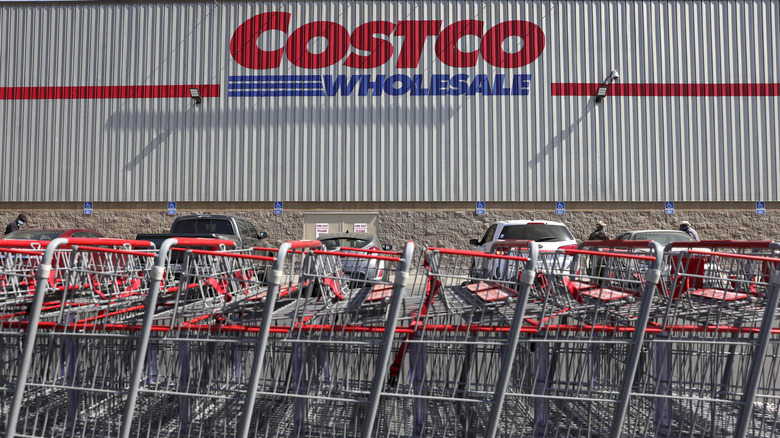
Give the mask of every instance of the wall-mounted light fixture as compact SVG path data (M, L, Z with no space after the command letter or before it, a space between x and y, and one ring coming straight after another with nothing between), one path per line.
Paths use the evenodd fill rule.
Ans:
M202 98L200 94L198 89L194 87L193 87L189 89L189 90L191 97L196 105L200 105L202 101Z
M595 103L599 103L603 100L607 93L607 85L600 85L597 90L597 93L595 97Z
M613 69L602 85L599 85L595 98L595 103L600 103L605 97L610 86L612 82L619 80L619 75L618 71Z

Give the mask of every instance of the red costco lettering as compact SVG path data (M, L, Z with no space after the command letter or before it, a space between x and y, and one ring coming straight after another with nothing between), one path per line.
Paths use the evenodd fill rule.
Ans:
M423 50L427 37L438 35L442 22L441 20L428 20L424 21L400 21L394 34L405 37L396 67L397 68L416 68Z
M499 24L490 29L483 37L480 49L483 59L491 65L502 68L516 68L525 66L539 57L544 46L544 34L538 26L526 21L508 21ZM510 36L516 36L524 38L524 47L516 53L506 53L502 48L503 41Z
M283 48L273 51L261 50L257 44L258 37L267 30L279 30L286 33L289 25L291 14L280 12L261 13L248 20L237 29L231 39L230 52L233 57L240 65L252 69L271 69L279 67L283 54Z
M395 48L392 41L383 38L402 37L396 69L413 69L419 66L421 56L429 37L435 37L435 52L438 59L445 65L456 68L475 67L480 57L490 65L500 68L518 68L530 64L540 56L545 46L545 36L541 28L531 22L516 20L501 22L484 32L484 22L479 20L464 20L453 23L441 30L442 20L402 20L396 24L386 21L372 21L359 26L351 33L340 24L324 21L319 21L305 24L289 34L290 14L281 12L268 12L252 17L240 26L231 38L230 52L236 62L247 68L258 70L279 68L285 51L287 59L294 65L308 69L317 69L331 66L345 59L344 66L360 69L372 69L386 64L394 54ZM285 47L271 51L262 50L258 46L258 40L265 31L276 30L289 35ZM458 47L458 41L466 35L482 39L478 50L463 53ZM505 40L511 37L520 37L523 41L523 47L516 52L506 52L502 46ZM310 41L315 38L327 39L327 48L321 53L313 53L308 49ZM351 46L354 50L347 55Z
M370 55L364 56L353 53L350 54L344 64L349 67L365 69L375 68L384 64L389 60L393 53L393 47L391 43L385 40L375 37L376 34L381 34L386 36L390 36L395 28L395 23L384 21L374 21L362 25L355 29L350 39L351 45L359 50L370 52Z
M319 21L304 25L293 32L287 43L287 58L293 64L303 68L314 69L328 67L340 61L346 54L349 48L349 32L342 26L331 22ZM314 37L322 37L328 40L327 48L322 53L314 54L308 50L308 44Z
M449 66L456 67L472 67L476 65L479 55L478 51L470 52L462 52L458 49L457 44L459 39L465 36L470 35L481 37L484 22L476 20L467 20L457 22L445 28L437 40L435 46L437 57L444 63Z

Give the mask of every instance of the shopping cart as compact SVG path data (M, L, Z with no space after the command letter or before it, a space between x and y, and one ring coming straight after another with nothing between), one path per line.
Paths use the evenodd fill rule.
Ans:
M777 432L773 425L780 412L776 405L778 386L776 367L777 340L775 316L777 305L777 272L780 245L769 242L706 241L702 242L675 242L665 248L666 277L658 286L658 300L652 313L644 348L645 359L639 373L643 377L632 389L632 420L626 423L622 433L633 436L775 436Z
M393 339L395 354L387 383L382 392L383 402L372 434L384 436L462 436L493 435L498 425L506 386L510 379L514 354L526 305L536 273L537 249L533 242L515 241L490 253L428 247L423 253L419 266L415 292L409 301L408 312L399 322L398 336Z
M643 337L657 282L660 278L661 247L651 242L594 241L581 243L578 249L563 249L540 258L540 266L533 297L524 317L521 337L514 360L512 379L506 393L506 406L502 414L498 433L502 436L568 437L577 436L613 436L626 418L630 395L628 391L636 377L635 371L642 359L641 350Z
M264 344L263 355L253 369L257 375L250 380L257 383L256 395L245 412L240 436L361 436L366 425L371 423L379 404L379 381L384 381L390 352L389 339L394 339L396 315L401 311L413 244L409 241L401 254L375 254L322 250L319 242L301 242L292 245L284 261L284 271L297 274L297 282L283 287L295 288L297 299L267 310L268 332ZM390 275L363 279L358 284L345 274L343 267L346 262L354 266L361 261L382 262ZM280 259L287 250L283 247L279 249Z
M185 252L173 260L177 267L175 286L161 290L156 299L150 326L144 332L149 334L145 355L141 364L143 370L132 412L125 414L122 436L159 436L172 434L179 436L235 436L237 423L246 395L247 379L252 362L263 306L269 290L268 271L275 258L253 250L215 250L181 249Z
M32 247L25 245L27 249L15 248L13 243L11 246L0 246L0 424L5 425L17 379L18 363L21 357L24 330L27 323L28 308L35 290L36 281L35 276L37 268L43 256L43 250L38 246ZM0 239L0 244L5 243Z
M91 239L72 238L49 241L36 269L36 291L28 298L27 308L22 316L25 330L22 351L19 358L13 396L6 423L6 436L72 436L77 435L118 436L123 410L127 407L126 397L133 382L132 375L136 371L139 341L144 317L149 311L149 294L164 286L164 261L167 256L167 248L156 252L150 242L110 239Z

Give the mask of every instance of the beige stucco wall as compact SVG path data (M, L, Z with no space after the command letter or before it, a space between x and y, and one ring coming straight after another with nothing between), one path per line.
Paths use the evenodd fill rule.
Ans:
M475 215L474 203L411 203L407 204L355 203L285 203L284 214L273 215L272 205L248 203L241 204L193 203L179 203L178 214L209 213L230 214L244 217L269 234L268 246L276 246L284 240L297 240L303 238L303 213L311 211L379 211L379 224L382 240L399 249L407 239L414 240L418 246L433 246L469 248L468 239L480 237L491 221L506 219L533 219L562 221L567 224L576 238L582 240L592 231L595 222L600 219L607 223L607 233L612 237L623 231L639 229L674 229L680 220L689 220L697 230L702 239L780 240L780 208L767 202L767 215L758 216L755 211L755 203L709 204L675 204L677 214L665 215L663 205L612 203L595 204L567 203L565 216L556 215L551 204L519 203L488 204L486 215ZM132 238L138 233L165 232L176 217L167 215L164 204L95 204L93 215L84 215L82 204L25 204L13 205L0 203L0 223L4 227L21 211L30 217L29 227L64 228L86 228L95 230L111 237Z

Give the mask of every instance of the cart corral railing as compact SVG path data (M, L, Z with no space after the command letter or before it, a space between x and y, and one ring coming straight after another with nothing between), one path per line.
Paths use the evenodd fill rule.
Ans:
M662 248L654 242L590 241L554 252L539 252L533 241L499 241L487 252L428 247L413 261L414 244L408 241L401 252L328 250L317 241L286 242L278 248L233 249L231 240L170 239L158 249L149 242L106 239L58 239L50 242L0 241L0 427L6 437L150 437L173 436L243 437L256 436L410 437L735 436L768 437L780 434L780 325L777 320L780 246L772 242L678 242Z

